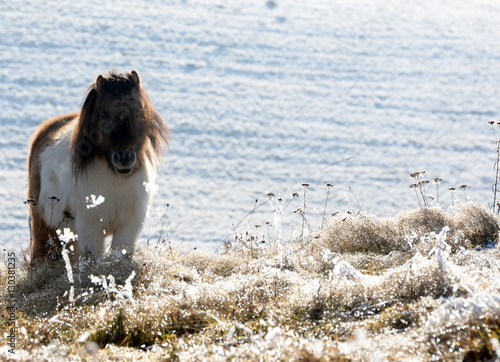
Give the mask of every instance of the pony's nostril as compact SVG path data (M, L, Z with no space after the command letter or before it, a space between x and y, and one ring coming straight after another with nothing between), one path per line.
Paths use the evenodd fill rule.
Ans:
M114 162L119 163L122 161L122 152L120 151L115 151L112 156Z
M135 162L136 156L136 154L134 150L130 150L126 152L125 160L131 163Z

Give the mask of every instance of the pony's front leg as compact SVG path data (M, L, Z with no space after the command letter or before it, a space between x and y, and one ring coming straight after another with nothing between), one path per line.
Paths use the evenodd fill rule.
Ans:
M135 243L140 233L142 226L142 219L136 220L130 220L126 225L122 225L121 228L117 229L113 235L111 246L111 250L114 251L115 250L130 256L133 252Z
M80 256L94 259L104 254L105 248L105 234L103 230L101 222L98 218L90 217L81 217L76 219L76 229L78 237L78 247L80 252Z

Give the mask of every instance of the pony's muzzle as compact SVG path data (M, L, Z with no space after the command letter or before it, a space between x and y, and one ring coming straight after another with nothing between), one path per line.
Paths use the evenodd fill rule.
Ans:
M136 154L135 150L131 149L124 151L118 150L113 152L112 157L112 163L116 171L119 173L127 174L132 172L132 170L136 162Z

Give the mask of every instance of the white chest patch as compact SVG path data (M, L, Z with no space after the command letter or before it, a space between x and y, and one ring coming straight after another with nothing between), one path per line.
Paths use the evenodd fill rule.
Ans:
M86 170L75 176L71 162L70 135L73 127L69 127L54 144L46 148L40 156L41 168L41 190L39 200L39 206L43 211L43 216L46 223L54 228L70 227L77 235L80 246L84 246L90 253L102 254L104 236L113 235L113 243L118 248L122 247L129 248L135 241L140 231L152 194L155 177L155 168L144 156L144 164L131 175L125 175L117 174L109 168L106 159L96 158ZM72 219L68 220L67 215L71 215Z

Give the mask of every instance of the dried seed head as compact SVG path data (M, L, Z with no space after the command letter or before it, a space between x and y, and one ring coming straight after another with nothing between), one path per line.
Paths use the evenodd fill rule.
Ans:
M416 188L417 186L417 184L412 184L411 183L410 188Z
M433 179L433 183L438 184L442 181L442 179L438 177L437 177Z
M411 173L410 176L412 178L418 178L420 176L420 172L413 172L415 173Z
M332 183L328 183L325 185L329 188L333 187L334 185Z
M295 192L295 193L292 194L292 198L300 197L299 196L299 194Z
M302 213L303 211L303 209L302 208L298 208L296 209L292 212L297 214L298 213Z
M268 192L267 195L268 196L271 198L275 196L275 194L271 192Z
M418 184L421 185L426 185L430 183L430 181L426 180L421 180L423 181L419 181Z
M458 187L461 189L464 189L469 188L471 187L465 184L462 185Z
M309 187L311 185L307 183L302 183L302 187L305 188Z
M496 121L491 119L487 122L491 125L493 125L495 122Z
M450 187L449 190L453 192L454 191L457 189L454 187Z

